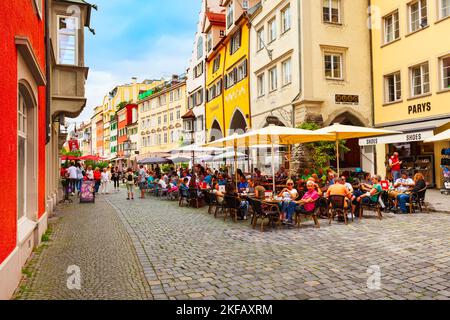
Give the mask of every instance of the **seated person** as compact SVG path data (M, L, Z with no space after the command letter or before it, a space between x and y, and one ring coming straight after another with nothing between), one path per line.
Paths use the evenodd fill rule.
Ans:
M276 177L277 180L281 180L286 178L287 176L286 171L284 167L280 167L279 171L277 172L275 177Z
M182 191L187 192L189 189L189 180L188 178L184 178L182 183L181 184L179 188Z
M380 184L381 178L379 175L372 177L372 180L373 186L371 190L366 193L359 196L356 200L357 205L354 208L354 213L357 207L359 209L361 203L365 204L369 204L370 202L375 203L377 202L379 193L382 192L382 188Z
M278 196L283 198L283 200L281 210L281 217L280 217L284 223L292 223L292 218L294 213L297 206L296 200L298 196L298 191L294 188L294 184L293 180L288 180L287 183L287 188L285 188L280 192Z
M239 219L242 220L246 220L248 214L249 202L243 199L240 203L239 213L238 214L240 215ZM226 186L226 190L225 195L237 198L239 199L239 195L236 191L235 184L233 183L228 183Z
M348 208L348 202L353 198L353 194L348 190L344 183L344 179L338 177L336 178L335 179L335 184L331 185L328 189L326 195L327 199L331 196L339 195L340 196L344 196L346 199L345 204L345 208Z
M314 187L317 193L318 193L320 197L321 195L322 197L323 193L320 187L320 181L317 176L316 174L313 174L308 180L309 183L309 181L314 182Z
M354 191L352 186L351 184L347 182L347 178L344 176L342 176L341 179L343 183L347 189L350 193L354 193L352 192Z
M245 177L246 176L240 176L239 179L238 186L238 190L239 192L243 192L246 191L247 188L249 188L249 185Z
M163 190L168 188L168 185L165 179L159 179L158 183L161 189L163 189Z
M148 186L151 190L154 186L155 177L153 175L149 175L149 177L147 179Z
M313 213L315 209L317 200L320 197L316 190L316 186L314 182L312 181L308 181L306 185L307 187L307 191L304 195L301 200L296 203L300 206L298 206L295 211L298 214L305 214L309 215Z
M247 180L248 186L248 193L252 193L251 194L255 193L255 183L253 179L251 178Z
M206 175L203 180L205 182L210 186L212 186L212 182L213 176L210 169L207 169L206 171Z
M401 176L393 185L394 189L389 191L389 198L394 199L394 204L397 209L398 203L397 199L399 195L405 193L411 189L414 188L415 184L413 180L409 177L407 171L402 171Z
M219 174L218 177L218 184L221 186L226 186L227 184L227 180L224 176L223 174Z
M265 197L265 193L266 189L262 186L260 181L258 180L257 179L254 183L254 188L255 198L260 199L264 199Z
M304 170L303 174L300 179L305 182L311 177L310 173L308 168L304 169Z
M422 173L416 173L414 177L414 186L411 192L413 194L413 198L417 197L418 192L422 190L423 190L427 187L425 179ZM399 194L397 198L398 200L398 207L400 208L401 212L402 213L406 213L408 212L407 208L406 203L409 202L411 195L407 193L402 193L404 194Z
M213 187L211 192L216 195L217 199L217 202L220 204L222 204L224 200L224 195L223 193L219 191L219 185L218 183L214 183Z
M366 192L370 192L371 189L372 191L373 185L372 179L370 173L365 173L364 176L363 180L361 182L361 189Z

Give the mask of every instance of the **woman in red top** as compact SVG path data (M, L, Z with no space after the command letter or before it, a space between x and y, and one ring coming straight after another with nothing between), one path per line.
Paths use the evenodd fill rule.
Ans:
M95 168L94 172L95 188L95 193L99 193L98 192L100 186L101 178L101 172L99 167L98 167L96 168Z

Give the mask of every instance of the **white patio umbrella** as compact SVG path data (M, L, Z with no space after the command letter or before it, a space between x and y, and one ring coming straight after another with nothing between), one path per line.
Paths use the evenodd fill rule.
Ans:
M402 132L387 130L370 128L364 127L345 125L335 124L328 127L320 129L315 131L316 133L327 134L332 134L336 143L337 167L338 175L340 172L339 149L339 141L349 139L356 138L360 138L385 135L402 133Z
M425 143L429 143L443 141L450 141L450 129L449 129L445 131L432 137L425 140L424 141Z
M236 158L240 159L244 159L248 156L246 154L237 152L238 153L231 152L227 152L222 154L217 155L212 158L213 161L220 161L223 159L232 159Z
M205 147L201 145L196 144L192 144L186 146L175 149L170 152L174 153L178 153L181 154L186 153L190 153L191 155L192 165L194 165L195 161L195 153L206 153L223 152L223 149L219 148L211 147Z
M265 128L260 129L248 132L242 135L234 134L228 137L215 141L209 143L204 146L211 147L233 147L235 155L235 165L237 161L237 147L247 147L266 144L271 146L272 160L273 192L276 189L275 180L274 149L275 145L287 145L311 142L320 141L334 141L334 136L327 133L319 133L315 131L271 125ZM236 173L236 184L237 182L237 171Z
M174 155L174 156L167 158L171 160L172 160L173 163L186 163L190 161L192 159L188 157L184 157L181 155Z

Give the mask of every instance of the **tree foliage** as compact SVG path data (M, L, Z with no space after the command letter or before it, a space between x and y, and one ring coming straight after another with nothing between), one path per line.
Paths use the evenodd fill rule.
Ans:
M322 168L326 168L330 162L336 160L336 143L328 141L319 141L321 142L306 143L305 145L311 153L314 169ZM305 122L297 128L308 130L317 130L321 128L318 124L311 122ZM350 151L350 149L346 147L346 140L339 140L339 150L342 155Z

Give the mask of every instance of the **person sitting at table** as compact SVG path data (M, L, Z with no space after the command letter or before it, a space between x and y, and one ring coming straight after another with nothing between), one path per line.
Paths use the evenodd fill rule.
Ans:
M298 191L294 187L294 182L290 178L287 182L287 187L282 190L278 196L283 198L282 202L281 213L281 218L284 224L292 224L292 218L294 213L297 206L296 200L298 196Z
M207 183L210 186L212 186L212 182L213 176L211 170L208 168L206 171L206 176L205 176L203 181Z
M314 182L316 192L321 196L323 195L323 192L320 185L321 181L316 174L313 174L308 180L307 182L310 182L308 181Z
M353 194L348 190L343 179L338 177L339 178L335 178L335 184L331 185L328 189L326 195L327 198L330 198L330 196L336 196L336 195L340 196L344 196L347 200L346 202L345 200L345 208L348 208L348 202L353 199Z
M307 190L307 191L304 195L300 201L296 202L298 206L296 207L295 212L298 214L310 215L313 214L316 206L316 202L320 197L316 190L316 184L312 181L308 180L306 184Z
M286 178L287 176L285 168L283 166L281 167L280 168L276 174L276 176L275 176L277 180L281 180Z
M255 193L255 183L254 179L250 178L247 180L248 186L248 193L253 194Z
M218 179L218 184L221 186L226 186L227 184L227 180L224 176L223 174L219 174Z
M265 197L265 193L266 189L261 185L261 181L257 180L255 180L253 184L254 184L254 188L255 198L260 199L264 199Z
M219 190L219 184L214 182L213 187L211 192L216 195L217 201L220 204L222 204L224 200L224 194L220 191Z
M154 187L155 178L154 175L149 175L147 179L148 188L151 189L155 188Z
M353 211L355 215L361 204L361 203L366 204L373 202L373 203L377 202L379 193L382 192L382 188L380 184L381 178L379 175L372 177L372 183L373 185L371 190L363 194L356 199L357 206L354 206L354 211Z
M257 168L254 169L254 174L253 176L254 180L260 180L262 178L262 174L260 170Z
M353 191L353 187L348 181L347 183L347 179L346 176L341 176L341 179L343 183L347 189L350 193L353 193L354 189Z
M239 176L238 188L238 192L242 192L246 191L247 188L249 188L249 185L245 176Z
M241 200L238 215L239 213L239 220L247 220L248 210L249 206L249 202L245 200ZM236 188L234 183L228 183L226 186L226 190L225 195L226 195L240 199L239 196L240 195L236 192Z
M364 176L363 180L361 182L361 188L363 191L370 192L368 191L372 190L373 184L372 180L371 175L370 173L365 173Z
M179 189L184 191L188 191L189 189L189 179L187 178L183 178L183 181L180 186Z
M411 196L410 194L411 192L413 194L413 198L417 197L417 195L419 192L427 187L425 179L422 173L416 173L414 176L414 186L410 192L410 193L406 193L399 194L397 198L398 200L398 206L400 209L402 214L403 212L404 214L408 212L407 207L406 205L409 200Z
M405 193L414 187L415 185L414 181L410 178L407 171L402 171L401 176L393 185L394 189L389 191L389 198L393 199L394 204L395 208L398 208L398 201L397 199L399 195Z
M301 177L301 180L305 182L308 181L308 180L311 176L310 172L308 168L305 168L303 173Z

